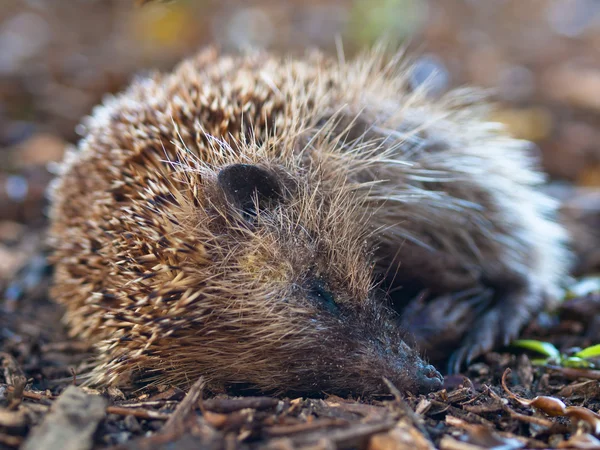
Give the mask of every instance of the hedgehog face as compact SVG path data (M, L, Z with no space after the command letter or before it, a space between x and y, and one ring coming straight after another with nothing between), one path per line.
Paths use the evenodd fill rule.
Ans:
M234 164L221 169L216 180L226 199L226 212L220 210L219 217L229 216L226 221L218 224L220 240L214 258L217 274L214 279L215 293L229 307L220 309L220 324L214 323L210 338L230 341L221 347L218 366L212 368L197 354L191 359L203 366L202 373L211 372L226 385L249 384L260 389L302 393L326 392L364 394L386 393L383 376L407 391L429 391L441 387L441 376L404 342L391 313L373 285L368 249L362 227L359 222L341 218L334 212L352 205L351 193L328 198L318 188L319 183L294 182L290 188L271 170L253 165ZM299 195L297 189L317 189Z
M153 153L134 160L123 172L138 183L123 183L119 177L109 190L93 191L103 198L95 203L100 219L92 223L83 215L75 217L71 230L89 227L84 238L63 241L74 245L64 251L79 258L64 258L57 272L55 295L69 307L67 317L74 333L96 342L100 362L90 377L97 384L129 386L134 382L152 382L185 387L204 375L213 391L251 386L265 392L361 394L388 393L383 376L405 391L431 391L441 386L441 376L404 342L393 317L374 288L367 237L355 196L346 183L319 175L319 170L299 171L274 161L239 164L235 161L194 167L184 154L170 155L171 162ZM74 280L80 283L74 295L68 288ZM78 189L70 202L81 201ZM145 166L159 168L149 174Z

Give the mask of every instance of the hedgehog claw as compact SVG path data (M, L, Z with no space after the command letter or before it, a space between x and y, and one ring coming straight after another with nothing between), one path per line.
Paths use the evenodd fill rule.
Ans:
M448 364L449 373L459 373L462 366L469 364L478 357L495 348L509 345L511 341L517 337L522 326L531 316L531 312L522 306L532 302L530 298L524 298L532 295L531 291L525 291L518 294L514 293L498 302L496 306L489 310L473 324L472 329L463 340L461 346L451 357Z
M447 367L447 372L450 374L458 374L463 363L464 358L464 354L465 348L463 347L453 352L449 359Z
M470 364L475 359L493 348L496 343L500 341L500 336L498 335L499 325L502 321L502 314L495 308L487 313L474 324L473 330L469 333L463 341L460 349L456 351L451 359L452 363L451 368L454 373L459 373L462 366Z
M474 358L475 350L473 347L467 354L465 358L465 364L468 365L471 363Z

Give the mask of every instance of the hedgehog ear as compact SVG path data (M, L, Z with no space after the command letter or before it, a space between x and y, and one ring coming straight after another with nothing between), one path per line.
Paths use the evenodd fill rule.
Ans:
M275 174L266 169L254 165L244 164L233 164L225 167L220 171L217 177L218 184L224 193L228 201L237 207L241 209L243 213L254 216L255 198L258 199L259 207L265 207L272 203L281 199L281 186Z

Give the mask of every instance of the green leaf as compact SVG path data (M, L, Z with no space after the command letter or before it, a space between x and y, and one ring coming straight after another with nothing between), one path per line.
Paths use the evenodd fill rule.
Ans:
M562 360L559 350L553 345L547 342L540 341L527 339L521 339L523 340L518 340L511 343L512 346L520 347L525 349L534 351L547 356L558 361Z
M536 358L538 359L531 359L531 364L535 366L547 366L549 361L548 359L542 359Z
M581 358L573 356L565 358L562 361L562 367L579 368L592 368L595 366L591 363Z
M591 358L600 357L600 344L596 344L596 345L591 346L581 350L573 355L574 356L580 358L585 358L583 359Z

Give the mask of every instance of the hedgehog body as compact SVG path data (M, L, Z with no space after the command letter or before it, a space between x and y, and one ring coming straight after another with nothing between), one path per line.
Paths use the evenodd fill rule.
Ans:
M185 387L203 374L215 390L244 385L270 392L374 394L385 391L382 376L406 391L427 391L441 387L441 376L408 345L401 330L408 329L420 348L435 356L445 331L452 330L457 364L514 337L531 315L554 297L567 263L563 229L552 220L555 204L534 189L543 179L527 155L526 143L509 138L497 126L486 121L484 108L471 92L455 92L435 101L406 87L406 67L373 54L342 64L316 54L297 60L284 60L264 54L227 58L208 50L180 64L170 75L155 74L135 81L123 94L107 99L84 124L84 136L77 150L69 153L53 190L51 238L56 268L53 296L67 308L66 319L74 335L95 343L99 362L90 379L97 384L127 385L142 379Z

